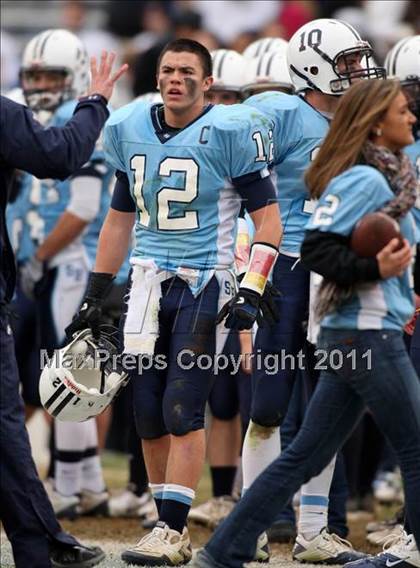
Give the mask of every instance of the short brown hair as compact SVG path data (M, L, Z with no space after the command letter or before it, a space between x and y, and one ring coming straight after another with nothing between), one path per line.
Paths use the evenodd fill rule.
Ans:
M210 54L206 47L200 43L194 40L185 38L180 38L166 44L159 56L157 63L157 71L159 71L161 61L165 53L169 51L174 52L187 52L196 54L201 61L204 77L212 76L212 59Z

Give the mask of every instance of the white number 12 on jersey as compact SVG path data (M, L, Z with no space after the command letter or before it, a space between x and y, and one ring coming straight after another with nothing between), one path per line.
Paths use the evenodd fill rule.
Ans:
M179 172L185 174L185 182L183 188L162 187L157 193L157 228L160 230L190 230L199 228L197 211L185 211L182 217L170 217L170 202L188 204L192 202L198 195L198 166L194 160L189 158L181 158L167 157L160 163L158 173L161 177L170 177L173 172ZM146 159L146 155L134 155L130 162L130 166L134 173L135 184L134 185L134 194L139 212L139 220L140 224L148 227L150 223L150 216L145 205L143 193L143 189L145 177Z

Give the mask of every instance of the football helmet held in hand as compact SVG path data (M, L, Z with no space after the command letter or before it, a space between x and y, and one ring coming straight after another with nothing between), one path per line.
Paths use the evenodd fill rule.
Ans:
M121 365L119 357L118 341L116 328L104 325L100 327L98 340L94 338L90 329L86 329L76 333L73 339L68 345L57 351L42 370L39 387L41 402L49 414L59 420L81 422L102 413L111 403L121 388L128 383L128 375Z

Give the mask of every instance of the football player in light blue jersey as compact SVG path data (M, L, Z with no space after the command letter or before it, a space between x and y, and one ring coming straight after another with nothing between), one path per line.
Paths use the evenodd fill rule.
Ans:
M131 258L133 268L129 284L126 314L122 326L124 337L124 361L128 364L134 357L136 368L131 367L135 416L142 443L150 484L159 512L159 521L153 531L123 553L123 561L133 564L177 565L189 562L192 552L186 521L203 465L205 452L204 409L214 376L212 361L223 345L216 333L216 322L227 316L226 324L236 329L250 329L257 319L273 321L270 290L266 283L276 256L281 233L281 223L274 191L267 167L272 153L272 122L256 110L237 105L205 105L204 95L212 85L212 65L210 53L196 41L180 39L166 45L158 61L157 80L164 105L135 102L116 111L106 126L104 140L108 160L118 171L111 207L101 233L95 267L84 303L78 317L68 331L96 326L103 298L126 253L132 226L136 222L136 242ZM256 227L249 268L236 293L233 271L235 233L242 197ZM203 366L203 357L211 363Z
M329 123L342 95L351 83L363 79L384 76L384 70L370 66L371 48L349 24L334 19L319 19L307 23L294 33L288 44L287 57L290 76L296 95L274 92L266 92L248 98L244 103L263 112L274 121L274 142L273 171L284 229L279 256L273 271L273 283L283 294L276 300L281 316L278 323L272 327L258 329L253 353L279 361L277 373L268 375L265 368L253 368L253 397L250 422L243 451L244 491L248 488L269 463L273 461L281 451L279 430L285 418L296 379L305 380L305 390L313 390L317 377L313 367L313 349L305 340L309 306L309 273L299 262L300 247L304 237L304 230L314 206L304 182L304 173L316 155L329 127ZM342 563L350 559L360 557L358 553L332 534L322 532L328 524L328 499L334 467L330 467L315 480L302 488L298 532L294 555L295 559L308 562L322 562L327 558L330 563ZM299 357L303 354L306 365L298 374Z
M398 564L407 568L419 565L420 558L414 539L420 540L420 468L420 383L404 345L402 329L412 310L413 299L409 284L409 271L414 241L413 220L410 211L416 199L417 180L402 149L413 141L412 128L415 119L398 82L371 80L354 84L340 102L328 134L306 178L312 197L320 200L311 220L301 249L302 261L308 269L321 274L325 280L321 286L317 304L321 319L319 355L323 357L323 369L299 433L283 454L272 462L255 481L231 514L220 526L204 549L198 553L194 566L204 568L212 566L240 568L251 559L257 537L272 521L280 509L304 482L320 473L349 435L366 406L396 452L404 481L407 508L412 530L410 556L397 557L387 549L380 557L369 557L345 565L349 568L383 568ZM379 208L400 222L404 240L401 247L398 239L392 239L374 258L360 258L351 250L349 237L356 223L367 213Z
M99 233L99 226L110 202L109 186L111 178L111 169L106 163L100 150L96 149L87 163L67 180L34 180L30 175L31 192L38 202L37 208L26 217L35 247L33 254L20 268L20 286L28 296L35 295L37 307L40 314L41 348L51 353L62 345L65 338L64 328L70 323L82 300L95 253L95 246ZM84 46L78 38L66 30L48 30L36 36L29 42L24 51L20 76L27 105L36 112L47 111L52 113L48 125L62 126L70 119L78 98L85 90L89 80L88 57ZM54 481L48 487L54 509L58 516L88 513L105 507L108 497L104 483L97 447L97 432L95 419L81 423L56 422L54 427L55 445Z

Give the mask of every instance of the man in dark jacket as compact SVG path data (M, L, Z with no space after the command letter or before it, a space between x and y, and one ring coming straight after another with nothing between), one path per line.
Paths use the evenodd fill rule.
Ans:
M16 568L47 568L51 566L76 566L81 568L93 566L100 562L105 556L101 549L82 546L74 537L62 531L35 468L25 426L23 402L19 394L19 379L9 318L8 305L12 298L15 284L15 262L6 229L5 212L8 196L15 169L25 170L39 178L55 178L64 179L89 159L101 130L108 116L107 103L112 94L114 84L126 70L125 65L112 75L113 55L103 51L98 69L94 57L91 63L92 80L88 95L80 100L73 117L63 128L53 128L45 129L33 119L31 111L4 97L0 99L0 344L0 517L12 546Z

